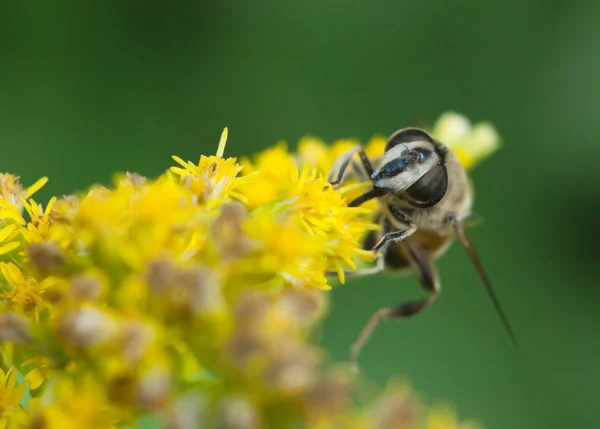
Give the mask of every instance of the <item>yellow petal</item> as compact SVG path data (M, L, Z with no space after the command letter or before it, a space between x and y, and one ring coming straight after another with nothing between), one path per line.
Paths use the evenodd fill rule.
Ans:
M170 167L170 171L175 174L180 176L185 174L189 171L178 167Z
M7 239L10 235L17 227L17 225L13 224L11 225L9 225L1 230L0 233L0 241L3 241Z
M20 214L18 210L15 206L10 205L1 209L0 210L0 219L10 219L22 225L24 225L26 222Z
M28 198L34 194L38 191L48 182L48 178L46 177L42 177L34 183L34 184L27 188L26 193L26 197L24 198Z
M177 156L173 155L172 158L173 160L182 166L186 169L187 169L187 164L184 160Z
M20 246L20 243L15 241L16 242L11 242L6 244L2 246L0 246L0 255L3 255L12 251L16 249Z
M336 264L336 270L341 284L345 284L345 274L343 268L340 263L336 261L335 266Z
M242 202L242 203L247 204L248 202L247 198L243 195L242 194L235 191L229 191L229 196L237 199Z
M463 166L464 168L468 170L472 169L475 163L475 159L469 153L462 149L462 148L459 147L455 149L455 153L460 162Z
M25 200L23 198L21 201L23 205L32 220L34 218L34 214L32 206ZM33 202L33 200L29 200L32 202Z
M342 260L353 270L355 270L357 269L356 264L352 260L345 256L341 256Z
M224 153L225 147L227 142L228 134L228 129L229 128L225 127L222 133L218 147L217 151L216 156L222 158Z
M22 367L25 366L35 363L37 364L38 362L38 358L29 358L22 362L21 365Z
M35 389L39 388L43 383L44 382L44 378L43 374L39 368L34 368L25 375L24 377L30 384L30 388L34 390Z
M304 228L305 228L306 232L312 235L315 235L315 233L311 227L304 218L300 218L300 221Z
M301 189L302 185L306 182L309 172L309 166L306 164L305 164L302 169L298 181L297 190Z
M5 278L14 286L25 281L19 269L12 263L0 263L0 269ZM8 244L13 244L12 242ZM6 247L6 245L1 247Z
M45 213L46 214L50 213L57 199L56 197L52 197L49 201L46 208Z
M291 183L297 183L299 178L299 173L298 168L296 164L292 164L290 167L290 173Z
M16 383L16 379L17 375L15 369L14 371L14 367L13 367L9 369L8 374L8 378L6 382L6 386L8 390L12 390L14 387Z
M28 384L24 382L14 389L11 395L14 402L14 403L18 404L20 402L28 387Z

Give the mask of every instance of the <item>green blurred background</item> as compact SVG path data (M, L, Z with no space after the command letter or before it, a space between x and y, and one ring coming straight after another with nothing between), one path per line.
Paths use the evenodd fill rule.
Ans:
M427 400L452 399L464 417L478 416L489 428L596 428L600 423L598 357L600 353L597 279L600 139L599 113L600 77L600 2L530 1L442 1L166 2L142 0L102 2L4 2L0 19L0 170L21 174L26 184L45 174L51 178L40 199L81 189L95 182L108 182L113 172L124 169L154 176L171 164L171 153L194 160L202 153L214 153L222 127L230 127L228 155L249 155L283 138L293 143L308 132L329 140L341 137L366 138L412 124L417 113L431 120L450 108L477 120L493 120L503 138L503 149L473 173L477 189L475 210L486 222L470 232L520 338L521 349L513 350L466 255L455 245L440 262L443 296L429 311L406 323L387 323L376 332L361 357L362 369L381 384L396 374L405 374ZM346 359L350 342L377 308L422 294L415 278L381 276L354 281L334 291L332 314L325 327L323 340L335 359Z

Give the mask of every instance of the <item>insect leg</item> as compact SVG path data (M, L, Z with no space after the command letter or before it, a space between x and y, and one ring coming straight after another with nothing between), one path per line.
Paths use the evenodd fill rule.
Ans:
M354 160L352 160L352 167L359 177L360 181L365 182L369 181L370 180L370 176L369 176L364 168L364 165Z
M417 301L413 301L390 307L381 309L374 314L363 329L351 348L351 353L350 357L352 365L356 368L358 355L370 336L382 320L401 319L410 317L418 313L435 301L439 294L440 288L438 278L435 269L425 255L418 246L406 241L403 247L405 255L409 260L412 266L416 269L423 287L428 293L427 297Z
M344 271L344 277L359 277L376 274L384 270L385 266L385 260L384 256L379 256L376 261L375 266L353 270ZM326 276L336 276L339 274L335 271L326 271Z
M374 247L372 251L378 251L385 245L389 243L398 242L404 240L412 235L417 229L415 226L410 226L407 230L386 233Z
M374 173L374 169L364 150L361 146L357 146L343 154L336 160L329 174L328 181L333 187L339 186L347 169L350 164L355 153L358 153L361 163L366 173L369 177Z

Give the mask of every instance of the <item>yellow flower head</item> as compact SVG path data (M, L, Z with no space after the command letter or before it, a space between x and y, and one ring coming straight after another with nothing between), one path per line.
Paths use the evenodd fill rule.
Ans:
M18 235L22 230L17 223L7 223L5 227L0 227L0 256L7 254L15 250L21 246L21 243L18 239Z
M344 282L342 262L351 269L357 269L353 259L357 255L368 260L373 260L372 252L362 250L358 241L365 231L379 228L363 215L370 215L371 211L367 208L359 207L353 208L347 207L343 189L339 192L335 191L326 181L322 175L315 170L309 173L309 169L306 165L297 181L296 188L292 195L294 209L298 209L301 215L303 223L309 233L320 237L324 242L328 268L334 268L338 273L340 280Z
M170 171L179 176L182 184L186 187L190 189L197 198L199 204L205 204L210 208L234 198L244 201L245 199L243 195L237 191L240 186L250 181L251 176L237 177L242 168L237 162L236 158L230 158L224 159L222 156L227 137L227 129L224 129L217 156L206 156L202 155L197 165L190 161L186 162L174 155L173 158L182 168L178 167L171 167Z
M382 398L361 408L349 398L355 381L344 367L334 371L324 367L325 352L310 341L326 309L331 277L344 282L344 273L363 261L372 262L374 254L362 246L366 233L379 227L373 223L379 203L376 199L358 208L346 204L371 185L356 174L335 190L325 178L337 158L360 143L354 139L342 139L328 145L313 136L302 139L295 154L282 142L250 159L223 158L228 129L224 130L215 155L201 156L197 164L174 157L178 164L155 179L132 173L117 174L109 186L93 186L81 195L50 199L44 207L29 197L45 183L45 177L25 191L15 175L0 174L0 355L3 363L22 369L27 383L16 384L16 370L0 371L0 427L97 428L132 426L148 415L169 415L169 421L194 427L295 427L367 429L394 427L405 429L471 429L470 423L459 423L454 414L441 410L426 412L406 387L385 390ZM497 148L496 131L485 123L472 127L459 116L442 117L433 133L452 148L468 168ZM376 135L364 147L375 165L383 152L387 139ZM28 384L33 397L25 410L20 404Z
M47 177L42 177L32 185L26 189L23 188L19 180L19 177L10 174L0 173L0 208L3 207L7 204L11 204L20 208L21 206L21 201L30 197L42 188L47 183L48 179Z
M22 383L17 386L17 377L18 371L14 367L5 372L0 368L0 426L5 427L12 420L18 417L18 415L22 413L22 409L20 403L28 387L27 383Z
M27 225L27 229L23 231L23 235L29 243L36 242L42 242L48 238L51 225L53 221L51 214L54 205L56 201L56 197L52 197L48 203L44 211L42 204L37 204L32 198L27 201L23 200L22 203L28 214L31 220Z
M4 291L1 295L4 302L3 306L5 311L13 311L30 317L35 321L39 320L44 311L48 311L51 305L43 299L46 292L54 283L52 278L43 279L40 283L31 276L25 277L19 268L13 263L0 262L0 269L4 279Z
M467 169L471 169L496 151L500 145L500 138L494 127L490 123L484 122L473 125L465 116L453 112L449 112L442 115L435 124L432 130L432 134L455 152L461 162Z
M258 154L252 161L244 158L241 162L245 175L254 174L252 181L245 184L240 188L241 192L244 196L248 206L252 208L260 207L272 202L288 194L293 185L292 180L292 174L296 167L296 162L292 155L288 152L286 144L283 141L274 146Z
M50 403L43 398L33 409L32 422L43 422L43 427L49 429L113 429L117 420L117 412L109 403L103 388L92 376L86 376L77 380L66 378L60 378L53 387L53 399Z
M426 429L482 429L481 425L474 421L459 422L456 411L453 407L445 405L446 406L438 406L432 409L427 416Z
M39 190L49 180L45 177L40 179L27 189L23 189L19 181L19 177L9 174L0 173L0 256L7 255L4 259L9 259L10 254L17 249L21 247L21 241L18 236L22 234L27 238L29 225L25 227L26 222L21 213L24 205L29 206L28 211L32 207L23 201ZM32 225L31 228L34 229L37 227Z
M315 137L308 136L301 139L298 144L297 151L298 157L304 162L313 167L317 167L320 171L324 172L331 167L330 158L331 158L330 149L323 141Z
M327 281L324 275L326 264L324 252L324 243L316 237L306 233L303 226L301 217L298 213L288 212L279 213L264 209L259 209L253 212L246 223L245 230L248 236L254 242L254 250L235 265L236 269L247 277L247 281L264 286L286 286L327 288Z
M33 390L37 389L41 386L48 376L50 368L50 363L48 359L43 357L38 356L34 358L28 359L22 363L21 368L28 366L34 366L26 373L24 377L27 382L29 382L30 388Z

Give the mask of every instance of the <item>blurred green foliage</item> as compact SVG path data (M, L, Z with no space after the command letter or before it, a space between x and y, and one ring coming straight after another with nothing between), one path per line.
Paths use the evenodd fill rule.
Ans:
M230 126L229 155L248 155L283 138L292 144L308 132L327 139L358 137L363 139L413 124L417 115L432 121L442 112L451 108L476 120L492 120L503 137L503 149L474 172L477 194L475 209L486 221L470 232L520 338L521 349L513 350L466 255L456 246L438 263L444 292L433 308L407 323L388 323L377 331L362 355L362 369L382 383L396 373L403 373L427 399L451 398L464 416L479 416L490 429L597 427L600 416L597 400L600 373L594 365L600 352L597 277L600 144L598 120L600 3L548 1L391 1L357 2L312 0L301 2L170 2L148 1L4 3L0 21L0 169L20 174L26 184L43 174L52 178L40 198L81 189L94 182L108 182L114 171L129 170L155 176L170 165L171 153L194 160L202 153L214 153L222 127ZM360 328L377 308L422 294L414 277L381 276L353 281L335 290L332 314L322 337L335 359L343 359Z

